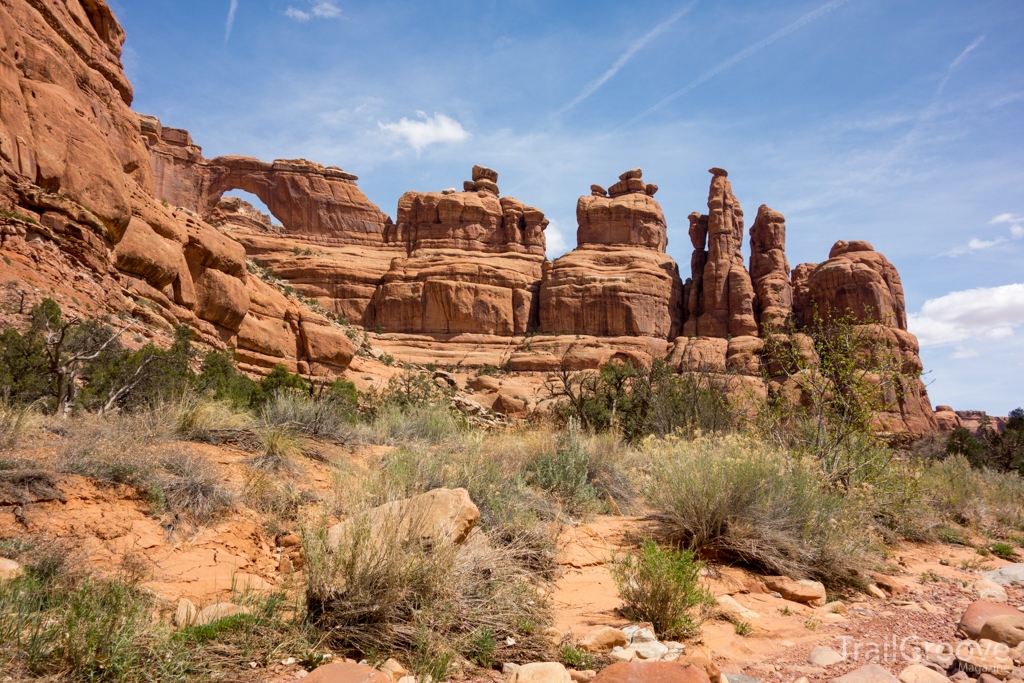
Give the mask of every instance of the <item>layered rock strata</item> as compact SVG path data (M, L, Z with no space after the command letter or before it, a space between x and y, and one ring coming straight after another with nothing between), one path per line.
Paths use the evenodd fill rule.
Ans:
M371 299L373 323L388 332L432 334L455 334L464 333L508 336L524 334L537 328L537 296L543 271L547 219L541 211L510 197L499 197L498 172L476 165L464 191L447 190L440 192L406 192L398 202L398 221L386 231L387 243L404 245L407 256L394 258Z
M784 329L788 326L793 306L793 296L789 264L785 253L786 229L784 215L761 204L754 224L750 230L750 274L755 292L755 316L760 329Z
M53 296L71 317L87 318L111 313L133 315L139 323L132 344L147 338L168 343L177 325L190 325L199 341L215 348L257 346L261 368L280 360L294 369L319 367L321 372L340 372L348 365L353 349L344 333L298 302L279 303L275 312L258 313L262 285L247 272L245 248L191 212L154 200L154 171L142 123L131 109L132 91L119 62L124 34L105 2L12 0L0 4L0 166L2 275L5 282L16 284L20 313L3 315L3 324L19 325L19 317L45 296ZM160 135L178 141L187 158L190 141L186 132L169 130ZM247 334L258 320L266 323L268 335Z
M580 197L577 206L577 248L553 262L546 270L540 292L540 330L545 333L674 338L681 329L683 287L674 260L666 254L667 232L663 211L653 196L658 187L643 182L640 168L623 173L607 193L599 186L592 186L592 195Z

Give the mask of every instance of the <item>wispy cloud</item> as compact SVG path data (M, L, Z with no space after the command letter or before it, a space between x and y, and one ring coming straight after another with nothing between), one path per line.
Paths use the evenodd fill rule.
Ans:
M1001 236L988 240L983 240L976 238L972 238L967 245L952 249L948 255L954 257L994 247L1009 242L1006 237ZM988 222L991 225L1009 224L1010 237L1014 240L1024 239L1024 216L1017 215L1012 213L1004 213L996 216Z
M403 117L398 123L390 123L378 122L379 129L389 135L394 139L405 142L419 153L422 149L432 144L460 142L468 139L472 136L459 122L443 114L437 113L432 117L427 117L423 111L417 113L423 120L413 120Z
M233 27L238 6L238 0L231 0L228 14L226 22L225 35L224 42L227 43L230 37Z
M936 93L941 94L955 70L966 57L978 47L985 39L986 35L982 35L961 52L958 56L949 66L945 76L938 86Z
M768 37L745 49L712 69L627 122L621 128L628 127L643 119L722 72L751 55L761 50L798 29L846 3L849 0L832 0L832 1L807 14Z
M552 260L571 250L560 223L554 219L550 219L549 226L545 229L546 245L546 254L549 259Z
M926 301L919 312L908 317L909 330L916 334L922 346L950 344L972 340L996 340L1013 336L1016 328L1024 324L1024 284L1012 284L993 288L978 288L950 293L944 296ZM969 348L960 347L957 352L962 359Z
M330 2L319 2L308 11L302 10L293 6L289 6L285 11L286 16L296 21L303 22L307 22L314 18L338 18L342 16L342 10Z
M662 34L686 14L697 4L696 0L681 9L664 21L658 24L646 34L631 44L623 54L615 61L611 67L596 80L587 86L572 100L555 112L556 116L563 114L592 95L619 72L630 60L634 55L656 38Z

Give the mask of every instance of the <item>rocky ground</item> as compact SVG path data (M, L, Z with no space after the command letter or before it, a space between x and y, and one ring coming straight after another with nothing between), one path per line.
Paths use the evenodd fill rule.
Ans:
M638 516L601 516L565 526L558 541L560 576L538 590L553 608L552 640L592 651L600 667L617 661L624 664L605 668L596 681L690 680L678 663L690 663L717 683L828 681L842 677L843 683L890 680L881 674L900 676L902 683L942 683L937 677L957 679L984 673L1003 679L1024 679L1016 647L1024 633L1024 565L979 555L973 547L938 545L905 545L893 550L885 565L877 567L867 594L827 594L820 584L757 575L739 567L710 563L702 580L718 602L707 614L698 637L683 643L658 643L648 625L628 623L617 611L622 604L607 565L613 554L630 551L640 540L658 535L655 522ZM60 538L97 569L113 570L130 559L146 571L145 587L159 597L161 620L213 621L238 611L229 601L240 591L296 591L303 581L303 560L298 537L290 528L269 534L263 517L245 507L211 527L174 528L149 513L147 502L128 486L102 485L77 475L45 475L31 489L31 497L0 496L0 538ZM387 447L349 447L320 445L320 459L307 462L304 486L327 497L336 483L326 462L344 460L356 468ZM309 673L290 656L252 673L252 680L285 681L307 677L310 681L389 680L352 677L369 668L342 671L341 663ZM501 662L504 673L494 672L490 680L539 681L590 680L594 672L564 670L561 664L538 668L531 661ZM225 483L244 489L246 452L228 446L192 445L217 466ZM52 446L44 441L20 457L43 457ZM403 679L404 669L395 661L388 668L393 680ZM655 672L651 660L675 664ZM0 572L17 572L17 567L6 560ZM867 677L862 667L878 665ZM987 618L1008 615L986 626ZM994 639L1007 644L997 652Z

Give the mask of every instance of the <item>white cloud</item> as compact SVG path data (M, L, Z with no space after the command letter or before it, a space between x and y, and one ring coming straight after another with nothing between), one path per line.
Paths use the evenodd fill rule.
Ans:
M1015 240L1024 239L1024 216L1011 213L1004 213L996 216L988 222L991 225L1010 224L1009 231L1011 238ZM987 249L1007 242L1006 237L998 237L991 240L983 240L976 238L971 239L966 246L957 247L950 251L948 255L954 257L980 250Z
M995 216L989 223L994 225L1001 224L1010 224L1009 230L1012 238L1016 240L1024 238L1024 216L1011 213L1005 213Z
M1024 325L1024 284L1013 284L992 288L979 288L950 293L944 296L926 301L919 312L908 316L909 329L917 336L922 346L941 345L972 340L997 340L1013 336L1015 328ZM957 354L969 352L958 348Z
M952 73L967 56L978 47L985 39L985 35L982 35L960 53L958 57L949 65L946 75L940 83L937 90L937 94L941 94L951 77Z
M341 9L330 2L320 2L307 11L302 10L290 5L285 12L286 16L296 21L303 22L307 22L314 18L340 18L342 15Z
M554 220L549 220L549 224L545 230L546 244L546 254L549 259L552 260L571 250L559 223Z
M958 256L976 251L990 248L1006 242L1005 238L1000 237L992 240L981 240L976 238L972 238L967 245L955 248L948 253L953 257Z
M225 30L225 45L228 41L233 27L238 6L238 0L231 0Z
M321 18L337 18L341 16L341 10L336 6L329 2L322 2L313 7L312 12L313 15Z
M423 148L435 143L445 143L460 142L472 137L470 133L464 129L459 122L443 114L437 113L432 117L428 117L422 112L417 112L423 120L411 120L404 117L397 123L385 123L378 121L379 129L397 140L405 142L412 147L419 153Z

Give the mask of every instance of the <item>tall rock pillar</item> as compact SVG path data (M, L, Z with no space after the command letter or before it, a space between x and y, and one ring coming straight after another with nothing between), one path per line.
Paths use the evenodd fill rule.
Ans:
M785 251L786 228L784 215L764 205L760 205L754 224L750 230L751 255L750 260L750 273L756 294L755 312L759 326L763 331L766 327L780 329L786 326L793 309L793 289L790 277L790 270Z

